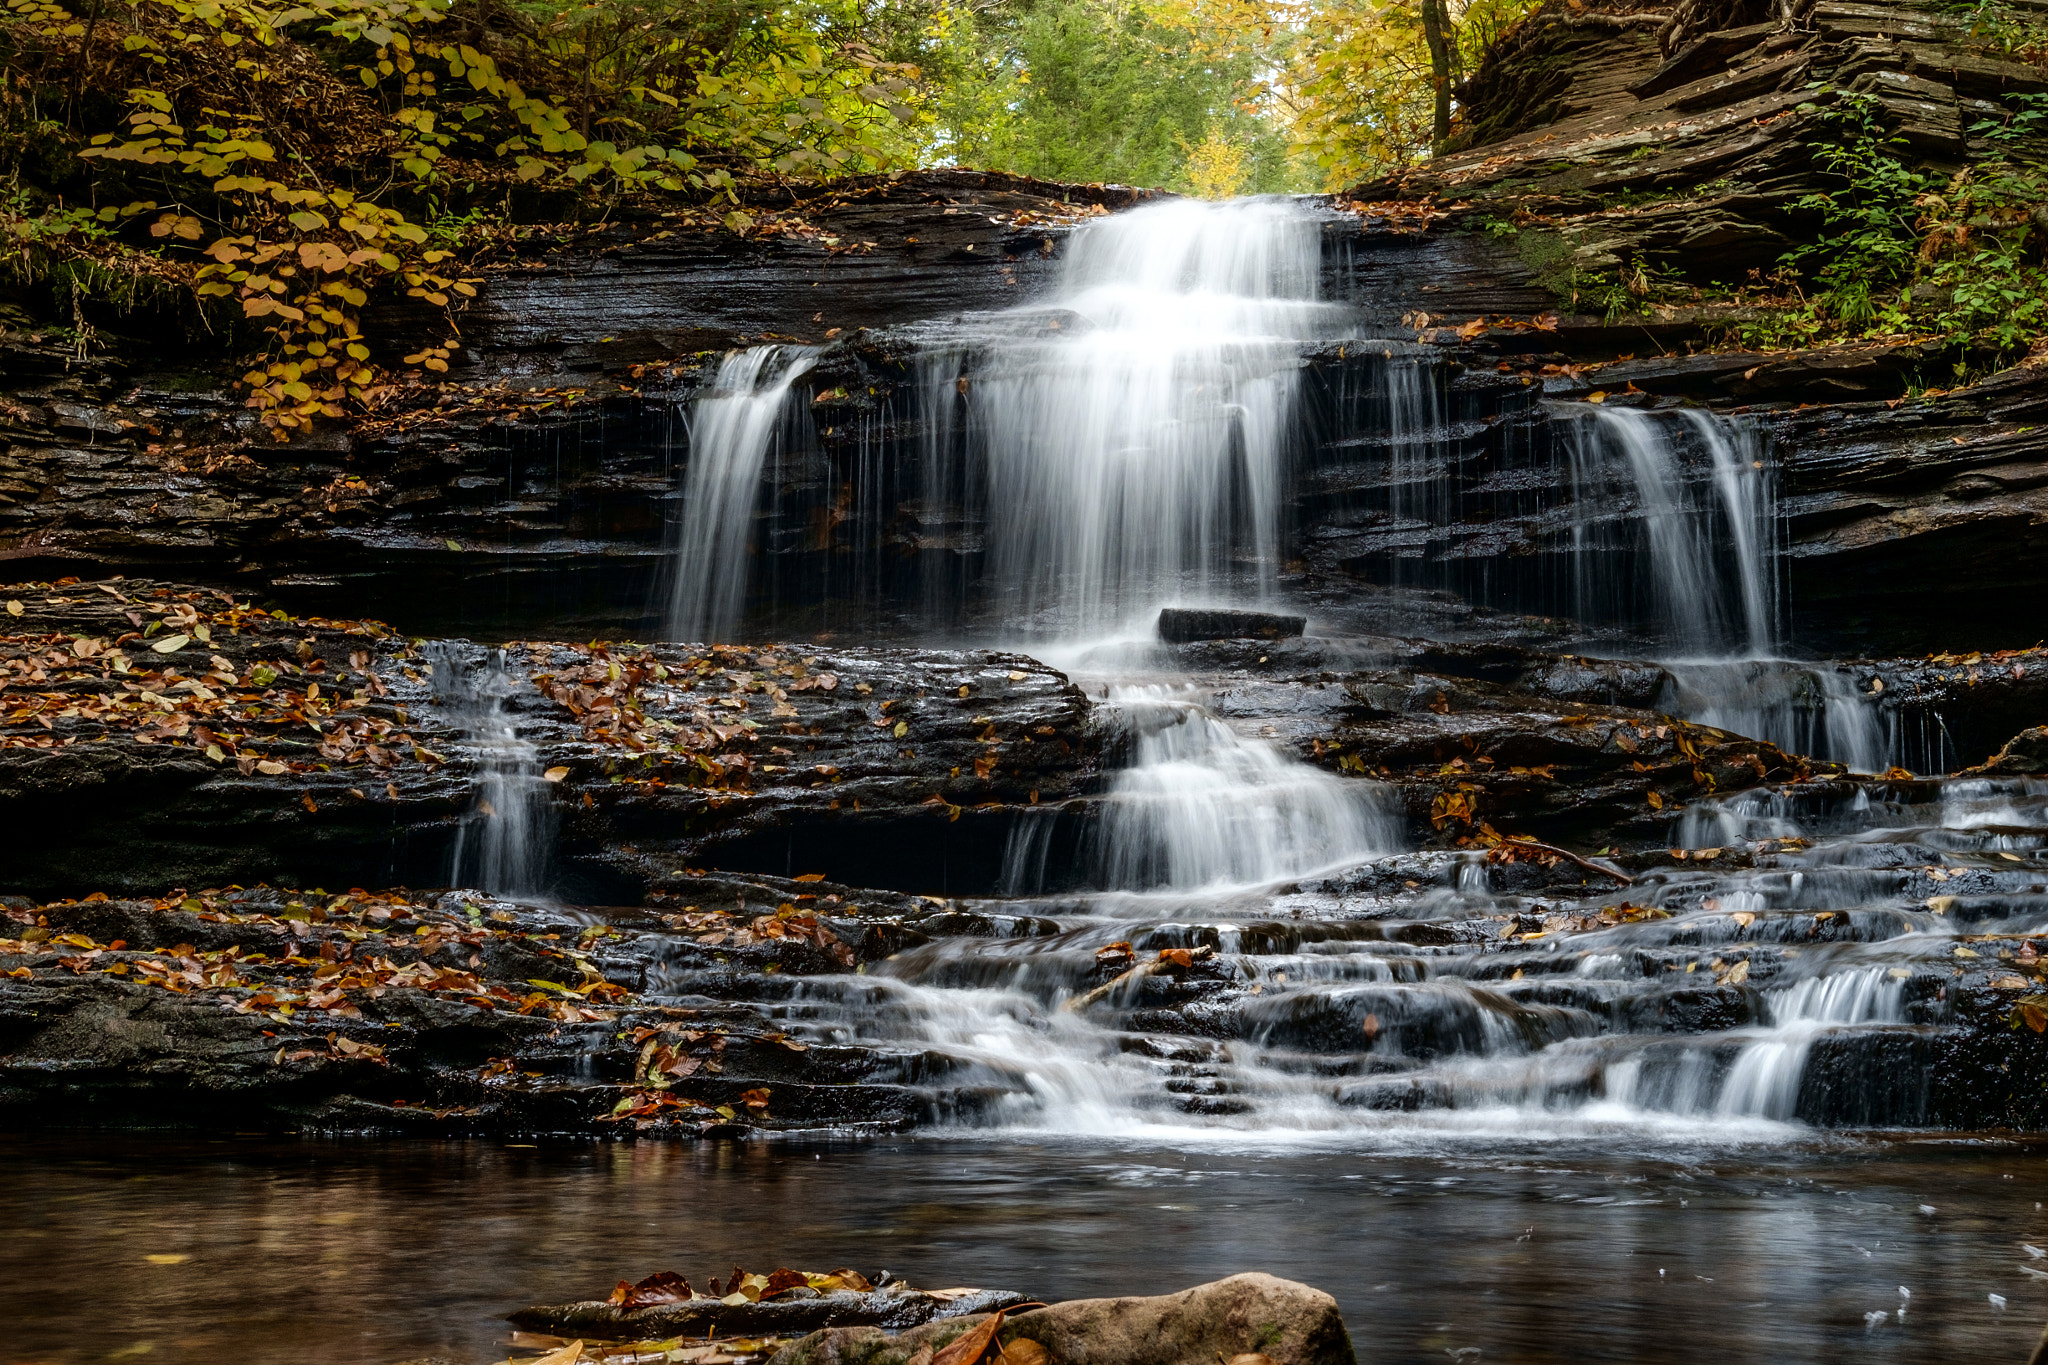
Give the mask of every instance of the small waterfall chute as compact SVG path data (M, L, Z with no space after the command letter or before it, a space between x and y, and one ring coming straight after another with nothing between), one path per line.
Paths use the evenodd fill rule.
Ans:
M732 353L721 362L708 390L692 404L689 421L689 452L676 527L668 622L669 638L704 642L727 641L741 624L749 579L754 517L764 465L780 431L790 387L816 364L814 349L767 344Z
M491 651L480 659L472 659L457 645L441 642L430 653L438 701L474 756L471 801L458 824L448 872L452 883L502 895L537 895L545 893L557 821L537 748L520 733L515 714L507 706L515 685L502 650Z

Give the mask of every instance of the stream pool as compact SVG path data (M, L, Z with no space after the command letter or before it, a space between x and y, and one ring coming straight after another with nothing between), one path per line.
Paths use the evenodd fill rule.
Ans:
M391 1365L433 1357L463 1365L506 1358L504 1314L526 1304L602 1295L616 1279L672 1268L694 1279L744 1265L886 1270L923 1286L1009 1286L1049 1299L1166 1291L1257 1268L1323 1287L1340 1301L1362 1364L1435 1361L1598 1362L2024 1361L2048 1306L2048 1216L2048 1144L1999 1138L1929 1137L1719 1144L1596 1133L1530 1145L1449 1138L1392 1152L1309 1146L1186 1146L912 1137L857 1145L416 1143L116 1136L9 1139L0 1198L0 1297L7 1324L0 1365L141 1361L146 1365Z

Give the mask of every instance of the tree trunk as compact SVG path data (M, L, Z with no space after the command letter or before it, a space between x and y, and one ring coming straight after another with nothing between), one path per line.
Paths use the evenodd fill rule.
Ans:
M77 104L81 96L91 46L102 8L102 0L94 0L82 35L66 101L67 114L75 116Z
M1429 53L1434 91L1434 109L1432 139L1432 154L1441 154L1450 136L1451 116L1452 53L1448 35L1449 21L1444 0L1421 0L1424 34Z
M582 66L580 82L580 109L579 132L587 142L590 134L591 118L591 88L592 42L590 27L586 25L582 33Z

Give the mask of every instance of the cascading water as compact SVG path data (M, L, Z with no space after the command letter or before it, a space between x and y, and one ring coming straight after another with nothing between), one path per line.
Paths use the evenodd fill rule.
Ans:
M690 454L675 533L675 554L668 618L670 638L705 642L727 640L741 619L749 577L753 521L763 468L783 422L785 401L793 384L814 366L816 355L807 349L768 344L733 353L722 362L708 391L694 402L689 422Z
M1304 342L1335 330L1342 312L1317 301L1321 231L1313 216L1284 201L1248 200L1219 205L1179 200L1092 223L1076 236L1058 289L1044 304L982 321L972 347L929 369L927 408L950 438L934 463L934 480L951 484L948 461L967 461L970 480L993 512L987 528L987 579L1012 626L1071 636L1112 627L1162 600L1272 591L1277 566L1280 504Z
M1573 426L1572 470L1578 503L1590 508L1633 503L1634 513L1621 527L1641 538L1652 573L1638 583L1591 572L1580 577L1578 610L1584 620L1630 611L1616 600L1647 590L1642 612L1655 621L1673 685L1663 704L1668 712L1871 773L1929 761L1928 748L1839 671L1782 657L1779 522L1766 460L1749 428L1695 408L1660 414L1619 407L1586 405ZM1584 557L1619 528L1584 519L1574 527L1575 546Z
M899 545L923 556L946 537L1015 636L1058 639L1123 730L1125 763L1107 779L1084 835L1051 866L1052 835L1070 810L1028 817L1010 847L1007 898L978 905L994 932L914 947L863 975L794 981L768 1009L795 1035L871 1048L878 1078L924 1090L933 1123L1091 1133L1337 1134L1463 1131L1521 1136L1614 1124L1769 1135L1785 1122L1911 1122L1924 1097L1866 1082L1876 1059L1917 1053L1947 1017L1945 952L1969 924L1929 909L1924 888L1895 876L1907 860L1971 865L2011 897L1975 914L2048 917L2048 899L2026 891L2040 849L1930 806L1822 811L1808 799L1735 797L1689 811L1680 847L1744 846L1746 862L1728 872L1677 859L1616 894L1523 895L1483 853L1404 855L1375 783L1312 770L1215 714L1155 646L1105 644L1172 600L1263 602L1274 595L1305 352L1345 342L1342 310L1317 302L1317 221L1295 205L1155 205L1084 226L1051 300L919 339L921 477ZM1564 472L1575 498L1571 593L1586 620L1652 628L1681 661L1673 708L1874 766L1885 754L1846 678L1773 659L1784 636L1772 474L1747 427L1708 413L1557 404L1569 469L1517 473L1531 488ZM677 629L714 635L734 628L745 593L747 526L803 355L762 349L730 358L694 414ZM1373 341L1386 430L1357 445L1387 452L1382 525L1420 545L1457 502L1444 480L1463 438L1427 357ZM940 622L969 584L925 579L927 620ZM1164 960L1213 963L1214 976L1182 980L1146 969ZM1105 962L1131 970L1104 986Z
M1691 478L1672 434L1670 420L1627 407L1591 406L1569 427L1575 502L1590 508L1634 500L1636 514L1624 526L1642 538L1652 572L1634 583L1616 583L1589 573L1579 583L1579 616L1592 621L1606 614L1603 601L1637 591L1649 595L1646 614L1656 622L1661 639L1679 652L1713 655L1739 650L1753 655L1768 654L1775 645L1773 611L1761 535L1772 521L1766 489L1753 461L1739 459L1731 447L1737 435L1704 414L1688 425L1711 454L1715 469L1709 481ZM1583 522L1574 527L1575 548L1586 558L1602 528Z
M473 662L456 647L443 643L430 654L438 701L464 736L474 756L472 804L459 821L450 864L451 883L504 895L531 896L544 893L555 818L536 748L522 736L507 703L513 685L501 650L493 651L482 662Z

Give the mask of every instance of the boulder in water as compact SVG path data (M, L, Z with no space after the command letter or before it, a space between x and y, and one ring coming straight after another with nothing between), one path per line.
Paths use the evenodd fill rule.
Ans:
M1159 613L1158 628L1161 640L1176 644L1222 639L1282 639L1301 636L1307 619L1303 616L1225 609L1200 609L1166 608Z
M1184 1362L1235 1361L1248 1355L1273 1365L1353 1365L1355 1355L1334 1298L1307 1285L1254 1271L1168 1295L1075 1300L1001 1318L981 1354L958 1365L973 1365L1000 1350L1012 1357L1037 1353L1016 1351L1017 1342L1032 1342L1060 1365L1180 1365ZM818 1331L778 1353L770 1365L896 1365L946 1352L950 1345L990 1326L988 1317L976 1315L938 1322L891 1337L870 1326Z

